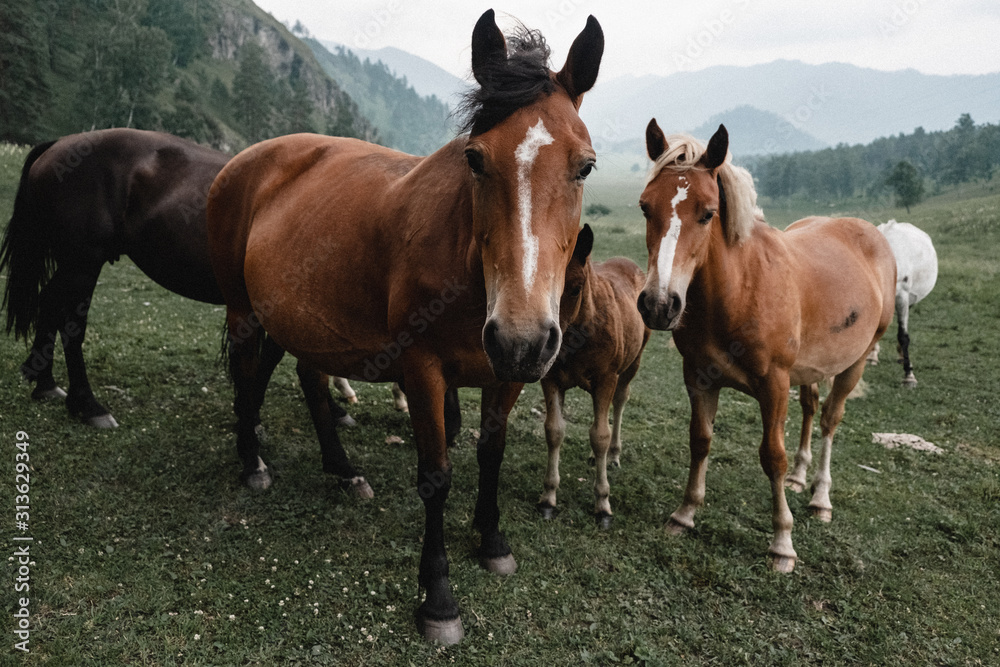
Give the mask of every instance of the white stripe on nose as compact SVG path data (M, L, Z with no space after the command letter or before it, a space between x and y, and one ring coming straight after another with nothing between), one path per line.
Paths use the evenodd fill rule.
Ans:
M532 231L532 197L531 174L534 162L541 147L553 143L554 140L545 127L540 117L537 124L529 129L525 137L514 152L518 168L518 210L523 239L522 274L526 291L530 293L535 279L539 249L538 238Z
M657 258L658 285L661 297L665 297L667 295L677 243L680 235L682 223L676 211L676 206L687 198L688 186L678 187L677 192L671 201L671 215L670 224L667 232L661 240ZM684 178L680 177L680 181L687 182Z

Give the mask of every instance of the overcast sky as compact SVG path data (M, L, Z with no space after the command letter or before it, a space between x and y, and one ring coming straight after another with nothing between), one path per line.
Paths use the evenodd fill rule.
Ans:
M843 62L883 70L915 69L926 74L976 74L1000 71L1000 0L848 0L818 2L802 0L708 0L681 2L674 0L514 0L500 3L476 0L254 0L261 7L286 24L300 20L314 36L369 50L391 45L422 57L465 79L469 73L471 29L482 12L493 6L502 29L516 19L543 32L553 51L553 69L560 69L572 40L584 26L588 14L593 14L605 30L606 48L600 77L605 80L628 74L666 74L718 65L748 65L794 58L808 63Z

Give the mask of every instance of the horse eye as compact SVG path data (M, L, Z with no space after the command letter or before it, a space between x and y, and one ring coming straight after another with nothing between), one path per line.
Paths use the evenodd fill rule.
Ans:
M465 156L471 171L477 176L482 176L485 170L484 160L482 154L473 149L467 149L465 152Z
M577 180L585 180L592 172L595 167L594 163L587 163L580 171L577 176Z
M702 217L699 221L700 224L706 224L710 222L716 214L716 210L709 210L704 213Z

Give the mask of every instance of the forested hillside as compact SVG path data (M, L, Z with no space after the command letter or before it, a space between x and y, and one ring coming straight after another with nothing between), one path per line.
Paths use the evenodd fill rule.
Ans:
M78 131L111 127L130 127L163 130L231 151L271 136L304 130L378 140L376 128L362 116L353 100L321 68L309 48L249 0L21 0L0 4L0 140L29 144Z
M882 194L901 178L912 183L901 183L916 188L925 184L931 187L951 185L992 178L1000 166L1000 125L988 124L976 125L970 114L963 114L951 130L928 132L919 127L912 133L878 139L866 145L841 145L823 150L764 157L745 161L755 175L761 195L777 198L803 195L815 199L828 198L873 197Z
M425 155L436 150L455 136L448 106L435 96L421 97L404 78L397 78L382 61L363 60L342 46L330 51L316 39L304 37L325 71L347 91L357 103L362 113L379 128L384 144L412 154Z

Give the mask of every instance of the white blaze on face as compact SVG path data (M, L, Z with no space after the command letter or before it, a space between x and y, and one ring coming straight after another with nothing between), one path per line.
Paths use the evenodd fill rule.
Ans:
M553 143L554 139L545 128L543 121L539 118L537 124L529 129L525 137L514 152L518 168L518 212L523 238L523 255L522 272L526 291L530 292L534 283L537 266L539 244L537 236L533 234L532 221L532 197L531 174L534 162L541 147Z
M682 223L677 213L677 205L687 198L688 186L680 186L671 201L671 215L670 224L667 232L661 240L657 262L658 284L661 295L666 295L671 275L675 252L681 230ZM685 177L678 177L681 182L686 183Z

